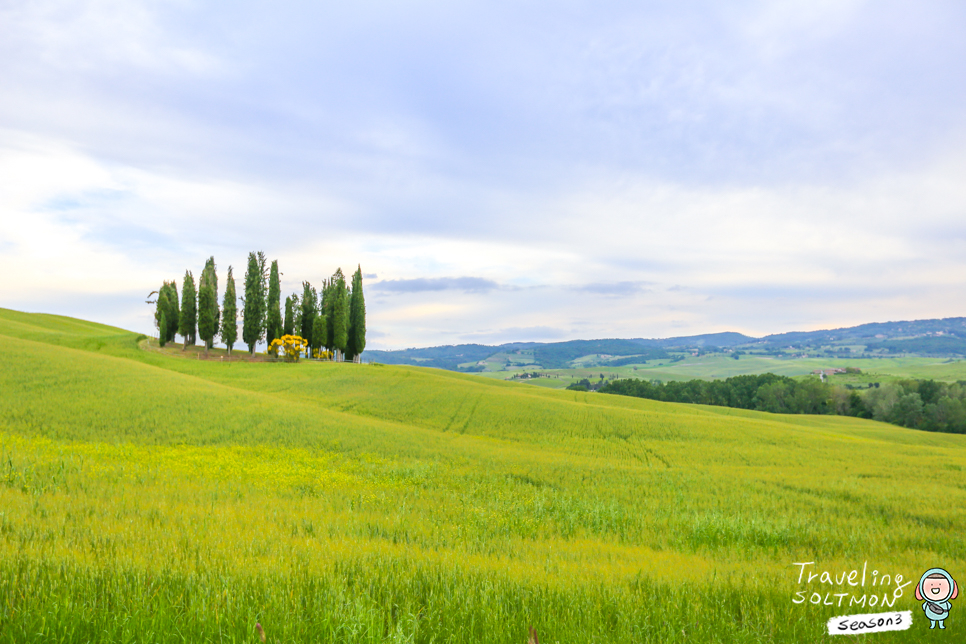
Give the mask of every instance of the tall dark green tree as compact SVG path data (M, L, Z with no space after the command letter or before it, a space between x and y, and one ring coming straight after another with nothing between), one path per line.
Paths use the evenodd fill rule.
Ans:
M271 263L267 300L266 335L266 342L270 345L273 340L282 336L283 332L283 327L280 309L280 283L277 259Z
M162 349L166 343L169 330L166 315L163 308L158 319L159 341L159 345Z
M201 285L198 297L198 333L204 343L206 356L212 344L215 336L216 323L214 311L218 309L216 304L213 308L212 304L216 298L213 285L210 281L206 281Z
M301 300L301 320L300 333L301 337L307 341L308 345L306 349L310 356L310 348L313 343L312 333L314 328L314 323L317 312L317 292L308 281L303 281L303 292Z
M291 295L293 314L292 334L297 335L301 334L301 318L302 314L300 297L296 292Z
M294 332L294 316L292 296L287 296L285 302L285 308L283 326L283 335L292 335Z
M207 260L200 277L198 287L199 305L198 314L199 334L205 343L206 351L212 347L214 339L218 334L220 323L220 313L218 303L218 293L216 267L213 256ZM212 293L204 296L205 304L201 304L202 294L206 288L210 288ZM202 320L204 319L205 329L202 333Z
M310 346L311 351L314 353L318 352L324 345L324 341L326 334L326 322L325 318L320 312L314 317L312 336L312 342Z
M323 280L322 286L319 292L319 301L318 306L319 316L322 320L320 327L322 335L318 340L320 345L328 350L332 350L331 335L331 306L332 292L330 280Z
M190 342L193 346L196 342L197 306L195 284L193 277L190 271L186 271L183 283L182 294L181 312L178 330L179 334L184 338L183 352Z
M221 331L221 338L228 350L230 357L234 344L237 340L237 303L236 290L232 267L229 266L222 310Z
M349 303L348 334L348 341L346 350L347 358L352 359L362 354L365 348L366 342L365 302L363 293L361 265L359 265L352 278L352 285Z
M176 285L174 281L165 281L158 294L155 317L159 331L159 343L162 347L169 342L173 341L178 330L180 313L178 303ZM164 316L164 325L160 324L162 315Z
M168 342L169 332L168 324L166 318L168 293L167 292L167 283L166 281L158 293L156 304L156 308L154 316L155 320L155 324L158 330L159 345L163 347ZM161 316L165 316L165 323L162 324Z
M340 267L332 277L330 285L331 290L331 340L332 346L336 353L336 360L341 360L346 350L348 343L349 302L348 293L343 273Z
M264 338L266 310L266 261L264 253L260 251L257 254L253 252L249 254L248 267L245 278L245 296L243 300L243 340L248 344L249 352L254 355L257 343Z
M159 335L159 343L162 348L167 341L167 325L162 325L161 317L166 313L167 281L165 281L162 287L157 293L157 298L155 302L156 308L154 316Z
M167 282L167 291L168 295L165 313L167 319L168 333L167 342L173 342L178 331L180 320L180 311L176 280Z

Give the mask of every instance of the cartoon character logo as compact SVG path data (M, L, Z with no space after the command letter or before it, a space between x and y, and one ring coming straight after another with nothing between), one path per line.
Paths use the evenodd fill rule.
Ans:
M938 621L939 629L945 629L944 622L948 617L951 606L950 601L958 597L958 586L951 576L946 570L939 568L932 568L923 574L916 591L916 598L924 603L922 607L926 616L931 622L930 628L934 629Z

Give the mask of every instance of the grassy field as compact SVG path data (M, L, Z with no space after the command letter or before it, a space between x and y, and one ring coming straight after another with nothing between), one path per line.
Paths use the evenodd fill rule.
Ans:
M531 623L543 642L824 642L826 619L836 615L876 612L884 594L894 610L913 610L912 630L866 636L873 642L952 641L966 631L958 599L946 631L929 631L912 593L922 571L938 565L966 579L966 436L924 433L853 418L785 416L548 389L417 367L316 363L254 363L205 360L157 351L151 341L118 329L70 319L0 310L0 642L256 642L259 621L271 642L524 642ZM799 580L797 561L836 574L868 565L869 583L855 588ZM841 607L822 604L827 593L849 593ZM872 570L889 581L872 586Z

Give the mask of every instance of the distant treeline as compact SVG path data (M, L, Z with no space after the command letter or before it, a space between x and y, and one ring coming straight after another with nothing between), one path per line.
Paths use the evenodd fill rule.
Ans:
M694 403L782 413L804 413L815 414L828 413L828 403L827 386L817 380L798 381L771 373L756 375L742 375L714 381L699 380L662 382L636 379L622 379L609 382L598 390L603 393L613 393L670 402Z
M715 381L696 380L664 383L637 379L622 379L606 383L597 391L663 401L714 405L786 414L833 414L868 418L921 430L966 434L966 382L962 381L953 384L931 380L904 380L857 390L829 384L816 379L797 380L784 376L768 373L757 375L743 375Z

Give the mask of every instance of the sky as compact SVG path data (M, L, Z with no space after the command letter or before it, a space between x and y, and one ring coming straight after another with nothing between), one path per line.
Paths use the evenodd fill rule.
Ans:
M248 253L257 250L279 261L284 295L362 266L367 311L367 348L390 349L447 344L675 336L726 331L760 335L885 321L966 316L966 23L966 3L821 0L774 2L501 2L221 2L115 0L76 2L0 1L0 275L0 307L73 316L153 334L153 307L144 300L165 281L200 273L209 255L217 262L221 298L229 265L241 292Z

